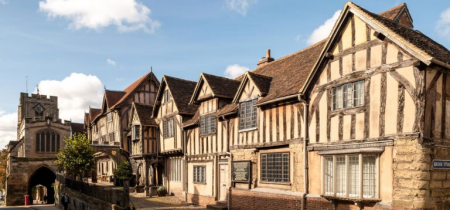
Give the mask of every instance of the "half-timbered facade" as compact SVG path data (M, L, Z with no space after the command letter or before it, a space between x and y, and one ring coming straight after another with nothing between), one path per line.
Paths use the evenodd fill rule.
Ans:
M149 105L154 103L156 92L159 86L159 82L151 71L134 82L122 91L105 90L102 106L100 113L93 117L88 127L88 135L90 139L98 152L96 153L97 163L97 176L99 181L104 181L108 182L112 181L113 172L117 165L118 161L127 160L131 152L132 139L127 139L128 129L130 117L130 112L133 102L135 102Z
M128 128L129 132L127 138L131 140L131 145L130 162L133 162L135 166L133 170L133 174L135 178L136 187L136 191L140 192L142 190L149 196L149 187L162 184L160 168L158 171L158 165L162 164L157 155L157 125L151 117L153 106L134 102L132 105Z
M158 141L158 145L159 153L162 157L164 161L163 184L167 189L169 193L181 198L184 200L186 193L186 177L186 168L184 150L185 146L185 135L183 131L182 123L191 118L195 113L197 106L188 104L196 83L192 81L184 80L164 75L162 79L160 87L158 91L152 116L155 118L156 122L159 126Z
M188 190L188 202L204 204L212 204L218 201L226 201L229 183L228 174L228 157L227 153L229 150L228 131L228 121L220 121L217 116L218 112L230 103L239 85L238 81L208 74L202 73L196 85L189 104L197 104L198 108L193 118L183 124L186 131L186 147L187 167L188 171L187 178Z

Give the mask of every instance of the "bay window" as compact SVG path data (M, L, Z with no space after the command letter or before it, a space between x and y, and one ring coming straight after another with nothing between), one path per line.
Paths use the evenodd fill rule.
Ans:
M378 155L348 154L350 155L342 155L322 156L322 182L323 180L322 193L327 196L373 199L378 197Z

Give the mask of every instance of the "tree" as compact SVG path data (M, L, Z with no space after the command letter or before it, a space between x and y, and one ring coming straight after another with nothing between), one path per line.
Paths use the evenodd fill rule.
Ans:
M130 163L127 161L123 161L121 162L120 162L114 172L114 176L120 180L119 185L122 185L124 179L125 180L131 179L132 176L131 167Z
M56 163L60 171L64 170L69 176L75 177L79 176L81 180L84 173L92 170L95 166L95 161L94 156L95 150L90 144L90 142L84 134L80 134L76 133L72 138L64 137L65 145L64 149L60 150L57 156Z
M8 155L8 150L6 149L4 149L0 151L0 189L4 189L6 181L6 171Z

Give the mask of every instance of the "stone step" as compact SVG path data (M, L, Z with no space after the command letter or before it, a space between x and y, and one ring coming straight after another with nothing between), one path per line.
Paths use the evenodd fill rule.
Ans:
M207 205L207 209L220 210L228 210L228 208L226 204L220 203L218 203L214 205Z

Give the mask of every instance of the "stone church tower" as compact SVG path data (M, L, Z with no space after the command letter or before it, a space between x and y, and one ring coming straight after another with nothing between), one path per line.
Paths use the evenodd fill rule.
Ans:
M26 93L21 93L18 109L17 141L11 141L8 145L9 154L8 159L6 189L6 194L5 199L6 205L23 205L24 201L25 195L32 195L33 188L41 185L47 188L49 204L54 202L54 191L51 184L55 182L55 173L57 169L55 162L58 151L64 147L64 137L71 137L74 131L72 127L79 127L68 121L62 121L59 117L58 101L56 96L47 97L46 95L32 94L31 97Z

